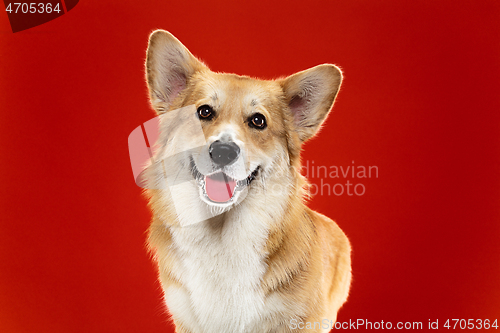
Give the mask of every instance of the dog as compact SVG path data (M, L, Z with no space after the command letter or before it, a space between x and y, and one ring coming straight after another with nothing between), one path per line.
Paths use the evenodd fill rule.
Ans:
M323 332L327 332L323 321L335 322L338 310L347 299L351 280L350 244L347 238L334 221L306 207L307 181L301 174L300 152L303 144L317 133L332 107L342 80L342 73L335 65L325 64L277 80L262 80L238 75L213 72L168 31L156 30L150 35L146 61L146 78L151 104L159 118L159 137L154 148L154 160L146 169L145 178L149 188L145 191L152 214L152 220L148 233L148 246L159 268L159 276L166 305L178 332Z

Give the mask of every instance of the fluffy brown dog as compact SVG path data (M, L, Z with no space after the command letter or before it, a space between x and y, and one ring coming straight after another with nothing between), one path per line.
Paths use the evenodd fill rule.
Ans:
M305 206L304 202L306 180L299 174L301 145L317 132L332 107L342 79L341 71L333 65L324 64L282 79L270 81L229 74L215 73L195 57L169 32L158 30L151 35L147 52L147 80L152 105L160 117L160 136L155 148L155 162L147 169L148 197L153 216L149 234L149 245L159 266L159 274L167 305L175 323L177 332L293 332L297 331L322 332L328 329L306 324L336 319L337 312L347 298L351 279L350 246L347 238L335 222Z

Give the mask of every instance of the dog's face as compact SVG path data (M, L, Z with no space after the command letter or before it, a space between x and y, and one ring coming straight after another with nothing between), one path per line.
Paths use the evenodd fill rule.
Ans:
M204 145L187 156L192 175L198 181L201 199L208 204L221 207L226 207L237 202L239 197L248 190L248 186L267 171L278 166L284 167L287 156L286 126L281 110L286 106L281 98L280 89L276 83L256 80L233 75L204 72L192 77L190 86L182 101L183 105L194 105L206 141Z
M340 71L334 65L321 65L280 80L268 81L228 74L214 73L192 55L175 37L164 31L157 31L151 34L146 63L147 77L152 105L161 117L160 136L157 158L165 162L162 168L168 179L175 179L174 183L190 182L191 185L182 188L182 200L200 200L209 207L217 208L219 213L244 200L258 186L262 191L273 182L291 183L296 175L301 144L316 133L332 106L341 81Z

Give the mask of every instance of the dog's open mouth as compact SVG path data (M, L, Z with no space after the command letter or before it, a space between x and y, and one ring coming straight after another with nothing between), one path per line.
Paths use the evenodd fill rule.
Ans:
M205 177L205 190L208 197L211 201L218 202L220 203L229 201L233 196L236 187L237 181L229 177L223 172L217 172L213 174Z
M233 198L236 192L242 190L254 180L258 173L260 167L258 167L246 178L242 180L237 180L232 178L222 171L218 171L208 175L203 175L197 168L192 157L191 156L190 163L191 173L196 180L203 191L203 193L211 202L218 203L229 203Z

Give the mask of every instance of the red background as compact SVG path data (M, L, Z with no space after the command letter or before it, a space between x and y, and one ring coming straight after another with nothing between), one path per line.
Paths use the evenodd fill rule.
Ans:
M310 206L336 220L352 241L354 278L350 298L339 314L339 321L362 319L387 322L440 320L440 326L447 319L500 319L500 1L478 1L290 1L273 4L263 2L103 1L81 1L71 12L40 26L13 35L5 13L0 13L0 332L169 332L154 267L145 250L145 235L150 215L133 179L127 148L127 135L137 126L154 116L149 107L143 71L148 34L159 27L170 31L215 70L269 78L285 75L325 62L338 63L346 75L335 108L321 134L305 146L304 159L323 166L378 165L379 177L361 181L367 189L363 196L316 195ZM331 185L345 180L326 179Z

